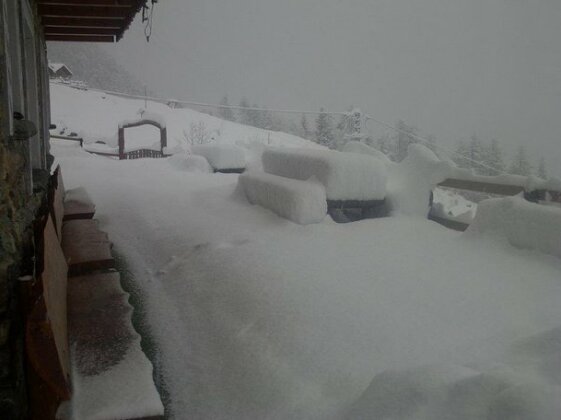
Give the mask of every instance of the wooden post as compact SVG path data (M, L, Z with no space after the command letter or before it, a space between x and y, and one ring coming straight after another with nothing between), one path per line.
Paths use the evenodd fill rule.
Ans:
M119 159L122 160L126 158L124 150L125 150L124 145L124 127L120 126L118 130L118 139L119 155Z

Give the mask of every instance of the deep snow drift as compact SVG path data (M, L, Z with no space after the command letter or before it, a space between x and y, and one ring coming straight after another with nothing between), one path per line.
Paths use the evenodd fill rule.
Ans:
M66 187L85 186L95 202L102 229L108 231L117 251L125 255L145 299L149 326L159 345L158 367L169 395L168 408L175 418L340 418L362 409L373 415L380 412L379 401L385 401L388 418L419 418L419 412L452 413L472 407L475 413L509 412L525 388L541 392L523 405L523 413L549 410L555 403L561 378L547 369L556 360L551 346L561 323L561 260L529 250L515 248L491 235L462 235L420 218L395 217L338 225L326 218L321 224L298 226L249 203L236 189L238 176L189 172L178 168L170 159L116 161L84 153L72 144L58 142L53 149L61 163ZM487 398L488 381L476 381L477 375L490 373L494 384L495 370L513 372L496 387L502 394ZM409 400L393 410L390 402L408 392L427 397L425 405ZM383 372L392 379L393 393L370 382ZM425 386L424 375L432 377L443 370L449 379ZM538 341L531 337L549 331L553 339ZM529 341L530 350L519 350L520 344Z
M394 419L548 419L557 416L561 381L559 357L561 350L561 258L532 249L515 247L509 243L508 224L492 230L492 217L481 216L480 228L462 235L427 220L428 192L448 169L419 147L400 165L388 165L388 194L396 207L396 216L341 225L327 217L320 223L302 226L280 218L272 212L250 204L237 186L239 175L211 174L201 160L180 154L171 158L118 161L86 153L71 142L54 141L52 150L60 162L66 188L84 186L96 204L100 227L109 233L117 251L126 257L144 301L148 326L157 343L156 365L169 398L166 404L172 418L252 419L256 418L279 419L381 418ZM61 90L53 95L54 115L76 115L76 125L91 123L81 114L92 99L92 108L112 99ZM220 141L240 145L253 129L225 122ZM101 104L98 125L110 126L140 103L123 110L114 102L116 117L107 115ZM260 146L248 164L258 166ZM536 220L523 209L519 211L531 224ZM301 147L306 141L298 138L293 146ZM182 121L192 111L180 110ZM67 109L82 104L80 112ZM169 130L174 118L165 120ZM97 133L93 123L89 133Z

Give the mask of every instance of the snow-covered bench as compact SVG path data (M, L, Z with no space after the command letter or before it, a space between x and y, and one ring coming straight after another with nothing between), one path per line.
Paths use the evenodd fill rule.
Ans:
M327 208L325 188L318 182L305 181L297 180L256 171L249 171L240 176L239 181L250 203L259 205L271 210L280 216L300 224L307 224L320 222L326 216Z
M203 145L196 145L192 146L191 150L193 154L205 157L215 172L226 173L242 173L246 167L246 159L244 151L239 147L234 145L220 144L205 144Z
M342 209L360 209L360 217L367 211L379 208L383 205L386 193L386 185L387 175L385 166L383 162L371 156L325 150L286 148L270 148L263 153L262 160L264 171L270 174L303 181L313 179L325 186L327 204L331 215L334 216L336 211Z

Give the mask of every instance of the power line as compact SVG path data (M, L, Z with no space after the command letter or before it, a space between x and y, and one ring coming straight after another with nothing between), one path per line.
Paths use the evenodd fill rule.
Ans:
M295 114L307 114L316 115L323 114L347 116L351 113L338 111L334 112L326 111L317 111L282 109L247 107L236 105L230 105L214 104L157 97L129 94L121 92L105 90L93 88L88 88L89 90L135 99L150 100L164 104L171 103L209 108L223 108L240 110ZM483 168L489 169L499 174L507 174L507 172L500 170L485 163L477 161L456 151L451 150L431 142L427 139L414 133L402 129L366 114L364 114L366 121L371 120L386 128L403 134L413 138L424 144L438 149L451 155L455 155L460 157Z

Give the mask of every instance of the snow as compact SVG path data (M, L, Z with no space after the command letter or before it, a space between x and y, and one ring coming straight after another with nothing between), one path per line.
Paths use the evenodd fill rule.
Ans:
M430 213L435 216L446 219L456 221L461 223L470 224L475 216L477 208L477 204L468 200L453 190L442 188L435 188L433 191L433 204Z
M391 166L393 163L384 153L376 149L358 141L349 141L343 146L342 150L343 152L360 154L365 155L369 155L376 158L381 161L387 166Z
M420 419L432 409L434 420L480 418L545 418L558 405L561 380L558 355L561 348L561 261L556 256L543 254L541 244L532 249L512 245L504 239L514 224L492 230L488 220L499 218L493 208L488 217L477 215L482 232L473 227L463 235L426 220L430 190L448 173L448 166L424 149L413 148L409 158L388 170L388 194L395 206L394 216L338 225L328 217L315 224L297 225L249 203L238 187L239 174L221 175L186 171L164 159L117 161L86 153L73 143L54 140L52 150L61 165L66 187L84 186L96 204L100 228L108 232L120 254L124 255L143 298L146 321L158 348L157 367L169 398L166 407L171 417L227 419L259 418L340 419L355 409L383 411L401 419ZM537 216L524 205L503 212L502 205L492 204L508 217L516 213L535 227L544 243L553 237L541 228L558 232L560 221L550 214ZM222 130L220 142L236 144L234 131ZM52 107L59 116L66 103L55 93ZM380 390L380 374L396 392ZM403 395L426 395L426 400L408 399ZM340 153L351 158L377 159Z
M166 122L163 116L159 114L153 112L149 112L143 109L137 111L138 117L136 118L129 119L119 122L118 127L121 128L131 125L137 124L139 123L148 121L157 123L161 128L166 128Z
M184 133L189 131L191 123L202 123L210 135L219 143L233 144L248 149L253 143L266 144L279 147L298 147L321 148L321 146L304 139L289 134L260 129L224 120L189 109L171 108L165 104L148 100L134 99L125 98L93 90L83 91L56 83L50 83L50 99L54 105L51 111L51 121L57 125L57 130L75 131L88 144L103 141L110 147L117 148L117 136L119 123L125 120L138 120L138 110L144 110L148 113L160 115L167 129L168 147L169 151L178 151L189 150L190 146L186 142ZM125 138L135 139L131 144L126 140L126 146L137 144L158 144L157 150L159 150L159 131L152 125L125 129Z
M188 172L193 172L210 173L214 172L212 168L205 157L197 155L192 155L184 153L179 153L167 158L168 162L173 166L178 169Z
M66 203L75 202L90 206L93 206L93 202L92 202L90 197L86 190L82 187L79 187L71 189L66 189L64 198Z
M249 202L271 210L280 216L302 225L321 222L327 213L327 205L325 189L322 184L311 181L301 181L269 174L262 172L253 171L245 173L239 177L239 182L242 187Z
M205 157L208 162L215 170L234 169L246 168L246 157L243 149L235 145L221 144L205 144L203 145L194 145L190 148L193 154Z
M393 213L398 214L426 218L429 211L430 192L441 182L448 178L454 169L449 162L442 161L428 148L419 144L411 144L408 148L408 155L403 161L390 167L390 173L388 185L388 200Z
M471 234L490 234L506 238L511 245L519 247L537 250L561 258L561 208L546 206L528 202L521 197L502 198L485 200L479 203L476 217L467 231Z
M341 152L324 150L269 148L263 152L262 161L265 172L276 175L301 180L306 180L313 177L325 186L328 200L380 200L385 198L386 190L386 169L383 163L373 157Z

